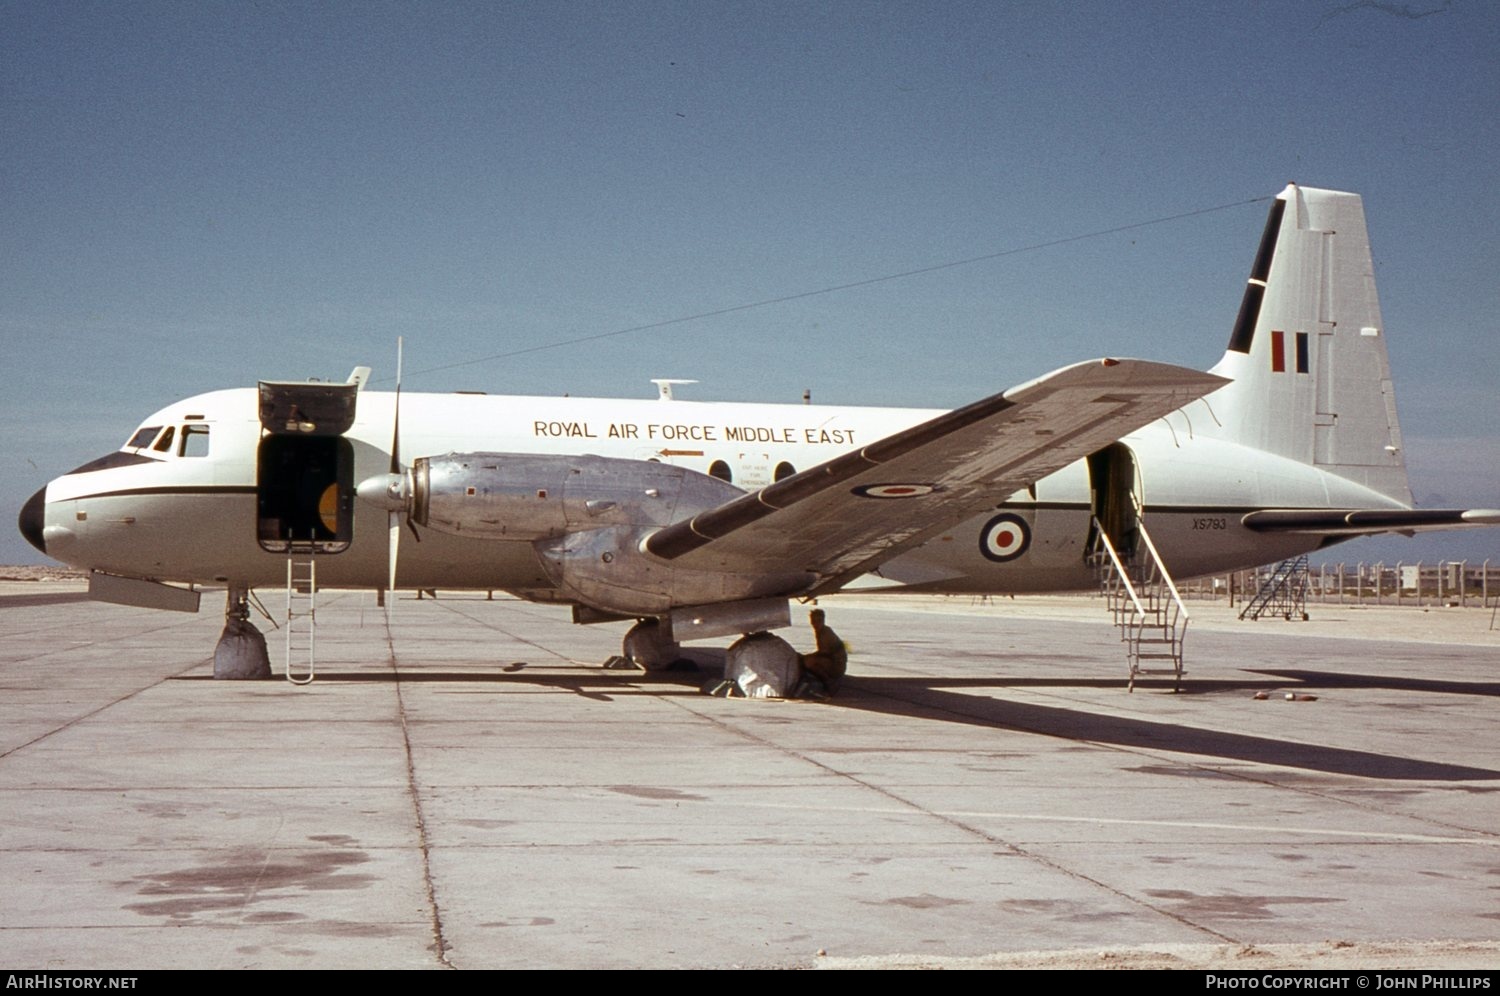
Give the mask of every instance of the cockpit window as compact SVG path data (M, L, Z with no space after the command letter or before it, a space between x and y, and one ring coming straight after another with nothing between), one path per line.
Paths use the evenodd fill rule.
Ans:
M179 447L179 456L186 457L203 457L208 455L209 449L209 426L197 424L183 425Z
M171 426L168 426L152 448L156 451L165 453L170 452L174 438L175 428Z
M138 449L149 445L160 431L160 426L141 427L127 443L124 448L129 449Z

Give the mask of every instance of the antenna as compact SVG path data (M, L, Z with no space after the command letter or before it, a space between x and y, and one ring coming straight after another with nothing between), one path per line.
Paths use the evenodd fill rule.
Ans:
M677 385L697 384L698 380L685 379L655 378L650 381L657 386L659 393L659 400L666 401L674 400L672 388Z

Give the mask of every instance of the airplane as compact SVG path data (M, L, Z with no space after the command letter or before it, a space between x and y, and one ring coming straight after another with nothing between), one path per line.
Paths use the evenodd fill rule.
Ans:
M697 402L679 399L665 380L656 399L590 399L411 393L365 391L369 368L357 368L347 384L270 382L193 396L150 415L118 450L54 479L24 503L18 528L44 554L89 571L96 598L196 611L199 588L227 590L225 638L245 631L251 589L288 584L287 558L315 557L321 587L506 591L530 601L571 605L576 623L631 621L622 654L646 669L668 666L684 642L789 626L790 602L850 591L950 594L1097 591L1100 534L1128 560L1148 528L1161 563L1181 578L1240 570L1308 553L1355 536L1500 524L1500 510L1415 509L1407 477L1362 202L1357 194L1290 185L1273 202L1224 357L1208 373L1146 360L1105 358L1074 364L953 411Z

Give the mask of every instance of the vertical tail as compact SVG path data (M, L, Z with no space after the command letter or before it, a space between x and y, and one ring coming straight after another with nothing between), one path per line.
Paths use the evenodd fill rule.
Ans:
M1216 434L1236 442L1319 467L1408 505L1412 504L1361 198L1355 194L1289 185L1274 201L1226 353L1212 371L1234 381L1207 398L1222 426Z

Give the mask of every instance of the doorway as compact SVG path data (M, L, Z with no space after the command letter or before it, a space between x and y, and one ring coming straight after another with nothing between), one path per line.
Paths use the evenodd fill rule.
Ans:
M342 552L352 540L354 486L352 445L340 436L318 436L265 435L259 445L257 459L257 537L262 548L271 552L307 551L322 554Z
M1093 551L1100 524L1120 558L1128 562L1133 558L1139 539L1138 503L1140 499L1136 464L1131 450L1124 443L1116 442L1089 456L1087 462L1090 483L1092 519L1086 551Z

